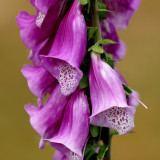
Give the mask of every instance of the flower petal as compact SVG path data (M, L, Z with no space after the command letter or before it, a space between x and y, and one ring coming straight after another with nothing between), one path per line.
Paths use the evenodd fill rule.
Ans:
M130 95L132 96L130 96L128 101L127 102L129 106L132 106L137 107L139 105L139 101L138 101L140 98L140 96L138 92L132 89L132 93ZM126 81L119 71L115 68L114 69L114 70L116 73L118 77L121 81L121 83L127 84L125 85L128 86L128 85Z
M61 91L64 95L68 95L75 91L83 74L80 70L79 68L72 67L71 65L63 61L56 59L51 59L47 62L49 63L44 64L44 68L45 66L51 74L58 80L61 87ZM43 66L43 63L42 64Z
M21 71L25 78L27 79L29 88L34 95L40 98L43 98L46 94L47 92L51 93L53 88L53 85L52 84L54 83L55 79L52 75L43 68L41 67L34 67L30 65L24 65L23 69Z
M61 21L65 13L64 10L65 10L65 6L63 9L63 5L65 1L66 0L57 0L55 4L55 1L49 1L53 4L48 6L45 4L42 9L41 6L40 8L42 11L37 8L36 5L40 4L40 1L42 4L42 1L37 0L36 2L35 0L35 7L36 7L37 11L37 15L33 15L35 16L30 15L26 12L20 12L19 16L16 19L18 25L20 29L20 32L21 38L24 43L28 48L32 50L32 55L30 58L34 63L35 65L39 65L40 63L40 59L36 60L35 60L37 57L37 55L46 55L48 54L54 39L56 32ZM44 11L43 13L43 8L44 8L48 9L47 10L46 14ZM32 4L34 4L34 1L31 1ZM32 60L31 58L32 56Z
M106 127L116 129L119 133L121 135L125 134L132 130L134 127L134 115L136 110L135 107L130 106L126 107L119 107L115 106L113 107L108 109L100 113L93 117L91 117L91 124L96 125L103 127Z
M104 45L103 47L106 52L111 54L113 55L113 59L115 60L119 60L123 58L125 56L126 50L126 46L124 42L120 40L119 40L118 36L114 27L108 19L105 19L107 20L103 20L101 23L101 26L102 32L104 39L110 39L116 42L119 42L116 44L112 44Z
M90 91L91 100L92 106L92 114L90 118L90 123L94 125L107 127L117 129L119 133L120 134L124 134L130 131L134 126L134 118L135 108L127 105L127 102L125 93L121 83L114 70L106 63L101 60L98 56L93 53L91 55L91 66L89 75ZM124 121L120 121L123 117ZM124 115L120 113L125 113L125 115Z
M39 9L42 13L47 14L50 9L56 6L56 8L57 8L61 7L58 5L61 4L63 5L65 1L66 0L44 0L46 1L42 0L35 0L35 5L37 9L38 7L38 11ZM56 17L56 14L55 15Z
M75 0L71 8L62 21L59 28L55 38L54 42L50 51L49 55L45 56L41 56L42 64L42 66L54 76L59 82L61 86L62 94L67 95L73 92L74 92L78 85L80 80L82 77L82 73L79 68L80 65L83 59L85 53L87 40L87 34L85 22L83 15L82 16L80 5L78 0Z
M128 105L136 107L139 106L139 101L138 101L140 98L140 96L138 92L134 90L132 90L131 96L130 96L128 101ZM135 97L135 98L134 99L134 97ZM137 101L137 99L138 99L138 100Z
M56 150L53 156L53 160L68 160L66 156L61 152L58 150Z
M139 8L140 2L140 0L103 0L104 3L106 3L108 11L109 10L113 11L115 12L110 12L108 13L108 17L116 29L117 30L125 29L128 25L129 21L133 15L135 11Z
M65 154L67 158L73 160L77 160L83 157L82 152L82 150L84 146L88 136L89 128L89 107L88 103L87 98L83 90L77 90L72 96L66 107L66 108L62 122L60 129L58 133L55 137L48 139L47 140L52 143L50 144L54 147L59 150L64 154Z
M25 108L30 117L30 122L33 128L41 135L43 141L45 138L49 138L53 136L58 132L62 119L64 113L65 107L69 99L69 97L67 96L63 96L60 91L60 87L58 84L53 91L49 99L44 106L38 107L35 106L31 104L26 105Z
M35 6L35 0L30 0L30 3L33 5L31 6Z

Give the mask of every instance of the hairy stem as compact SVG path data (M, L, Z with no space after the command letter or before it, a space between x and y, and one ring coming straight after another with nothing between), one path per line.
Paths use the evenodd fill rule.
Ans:
M97 10L98 9L97 0L91 0L91 9L92 19L92 23L95 28L97 28L96 33L95 41L97 42L101 40L102 40L101 33L101 31L99 19L99 14ZM103 128L102 130L102 134L101 136L103 141L105 145L109 147L109 148L106 153L104 157L104 160L111 160L111 129L107 128Z

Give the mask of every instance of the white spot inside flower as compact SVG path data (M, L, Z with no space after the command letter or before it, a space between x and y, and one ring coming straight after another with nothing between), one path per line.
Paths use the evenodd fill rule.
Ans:
M44 20L45 16L46 15L41 12L39 12L37 17L36 20L36 25L40 28Z
M72 152L70 152L70 155L69 160L80 160L80 158L76 153Z

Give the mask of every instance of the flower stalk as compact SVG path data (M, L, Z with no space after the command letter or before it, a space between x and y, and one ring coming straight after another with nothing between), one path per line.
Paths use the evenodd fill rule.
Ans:
M102 40L101 33L100 25L99 20L99 15L97 9L98 11L98 7L97 0L92 0L91 3L91 8L92 22L93 25L96 29L95 37L96 41L97 42L101 40Z
M91 7L92 23L95 28L96 28L95 39L96 42L95 43L101 40L102 40L101 31L100 23L99 18L98 7L97 0L92 0L91 3ZM111 129L109 128L104 128L106 127L102 128L101 139L102 137L103 142L107 147L108 145L108 150L106 152L104 158L104 160L111 160Z
M104 143L107 147L108 145L108 149L105 154L104 159L105 160L112 160L111 151L111 129L109 128L104 128L106 127L102 128L102 136L101 134Z

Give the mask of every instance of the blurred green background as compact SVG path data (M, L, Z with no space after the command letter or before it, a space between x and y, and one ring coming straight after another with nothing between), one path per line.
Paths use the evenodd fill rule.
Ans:
M112 152L113 150L113 160L143 160L160 159L159 149L160 147L160 122L159 118L160 114L159 96L160 78L160 0L142 0L141 6L131 21L127 30L119 32L120 37L127 45L128 50L124 60L119 63L118 68L127 80L130 85L133 89L138 90L141 96L141 100L150 108L146 111L141 105L137 109L135 123L135 134L130 134L122 136L115 136L113 139ZM51 160L54 149L48 146L47 144L45 149L41 151L38 149L38 145L40 137L38 135L32 128L29 123L29 118L24 109L24 105L30 102L32 103L36 103L36 99L29 91L26 81L21 74L20 70L26 62L28 63L27 58L29 50L25 47L20 38L19 34L19 30L16 24L15 18L20 10L26 10L33 13L33 9L28 0L15 0L13 1L9 0L1 1L0 10L0 52L1 56L0 61L0 74L1 72L0 85L0 134L1 139L0 146L0 160Z

